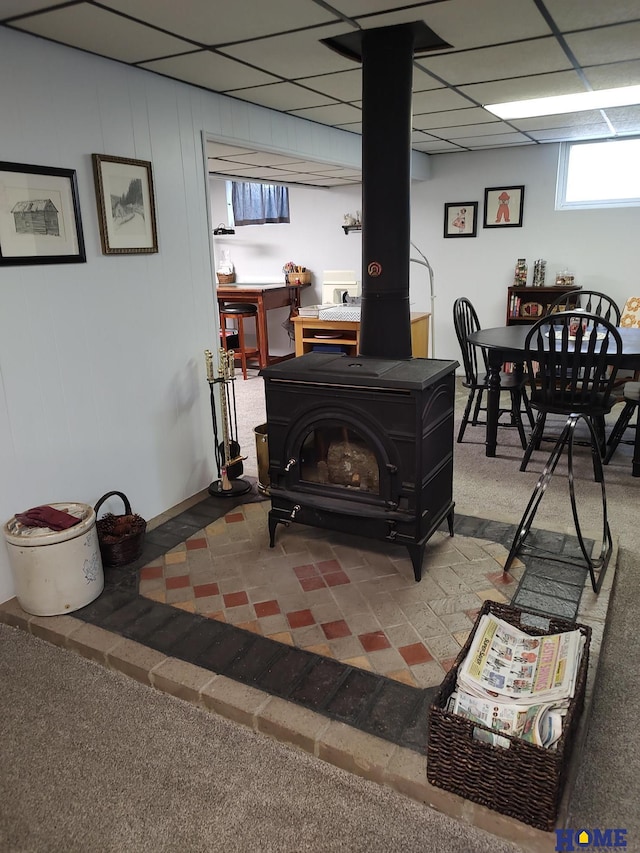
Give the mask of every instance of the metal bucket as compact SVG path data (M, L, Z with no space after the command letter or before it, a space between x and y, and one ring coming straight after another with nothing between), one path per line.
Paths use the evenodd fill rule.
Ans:
M254 430L256 444L256 450L258 470L258 480L257 489L263 494L268 495L270 482L269 477L269 454L267 428L267 424L258 425Z

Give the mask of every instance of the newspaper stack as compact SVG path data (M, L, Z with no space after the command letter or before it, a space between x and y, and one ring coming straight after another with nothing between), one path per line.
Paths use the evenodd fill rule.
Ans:
M575 693L576 680L585 642L585 636L578 630L549 635L533 636L490 614L482 614L470 649L459 669L456 690L449 699L448 710L472 720L496 731L519 737L539 746L553 747L561 735L563 718ZM509 748L510 743L506 738L476 729L473 737Z

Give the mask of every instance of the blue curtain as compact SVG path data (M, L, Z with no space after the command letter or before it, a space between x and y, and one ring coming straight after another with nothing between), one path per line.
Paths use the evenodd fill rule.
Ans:
M282 186L257 183L237 182L233 181L232 186L232 202L235 225L240 226L244 225L289 222L289 207L288 188Z

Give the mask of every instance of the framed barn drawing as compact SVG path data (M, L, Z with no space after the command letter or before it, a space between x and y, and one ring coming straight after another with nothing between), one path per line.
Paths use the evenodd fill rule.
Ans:
M154 195L151 162L98 154L92 154L101 241L103 254L158 253Z
M76 174L74 170L6 162L0 162L0 266L86 262L86 258L78 197Z

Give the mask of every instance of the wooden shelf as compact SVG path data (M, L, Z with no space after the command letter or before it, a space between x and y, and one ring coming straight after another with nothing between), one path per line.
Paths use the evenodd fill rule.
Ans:
M357 355L359 347L360 321L327 320L297 316L293 321L295 332L295 355L299 356L311 351L317 345L343 346L348 348L347 354L353 356ZM430 314L422 312L411 312L411 327L412 353L413 357L428 357L429 322ZM324 333L340 333L340 337L322 338L314 335Z
M542 287L526 286L510 286L508 290L506 310L506 325L528 325L534 323L543 316L549 305L560 296L580 289L580 286L560 286L555 285ZM538 314L522 314L522 308L528 303L536 303L543 307ZM519 300L517 308L518 313L514 315L514 300Z
M353 231L359 231L363 230L361 225L357 225L349 226L343 225L342 227L345 234L346 235Z

